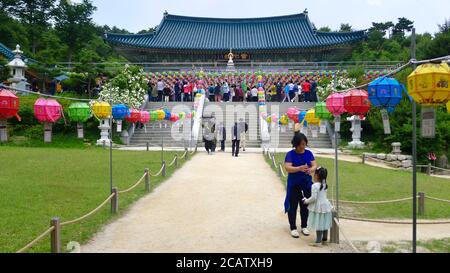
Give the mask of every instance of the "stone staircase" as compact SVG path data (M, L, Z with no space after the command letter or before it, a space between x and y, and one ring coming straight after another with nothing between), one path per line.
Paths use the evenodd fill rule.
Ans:
M301 111L308 110L314 107L316 103L281 103L283 104L275 103L267 103L268 113L272 114L276 107L280 108L279 109L279 113L282 114L286 113L289 108L295 107ZM318 148L332 148L332 143L328 134L322 134L321 135L319 131L317 138L313 138L310 130L308 128L308 135L307 133L309 147ZM280 131L279 134L278 148L292 148L291 142L294 134L293 131L293 124L291 128L287 127L285 132Z
M152 122L146 125L146 129L142 129L136 128L134 134L131 139L130 144L131 146L136 145L146 145L148 142L150 147L160 147L164 141L164 147L189 147L189 142L190 134L186 134L186 139L182 139L184 127L186 125L186 130L190 131L191 125L191 120L187 119L176 123L176 127L179 134L176 135L176 140L172 135L172 131L176 131L171 128L171 122ZM183 111L187 113L193 109L193 102L187 102L179 103L173 102L169 102L162 104L161 102L155 103L148 103L145 111L152 111L157 110L163 107L166 108L175 113ZM185 109L181 109L180 105L184 105Z
M226 127L227 133L226 147L231 147L231 129L234 123L245 117L245 120L249 126L249 130L247 134L247 147L252 148L257 148L261 147L261 142L259 118L258 107L258 103L229 102L227 103L205 102L204 116L209 116L214 113L217 123L222 121ZM189 120L175 124L177 129L172 129L169 122L166 127L159 122L151 123L146 125L146 130L142 129L136 129L134 134L130 141L130 145L144 145L148 142L150 147L160 147L164 139L164 147L189 147L189 141L190 137L189 128L192 128ZM176 113L181 111L190 112L193 108L193 102L173 102L163 103L159 102L157 103L148 103L146 110L148 111L160 109L163 106ZM307 110L313 108L315 103L267 103L267 108L269 115L278 108L278 113L286 113L290 107L296 107L300 110ZM309 146L316 148L331 148L332 144L328 134L318 134L318 138L313 138L310 131L308 133ZM279 132L279 143L278 148L291 148L291 142L293 135L293 129L286 128L286 132ZM203 146L203 141L202 130L200 129L198 140L199 147ZM180 139L174 139L172 135L172 131L178 131L180 133L175 136ZM186 125L185 140L182 137L182 133Z

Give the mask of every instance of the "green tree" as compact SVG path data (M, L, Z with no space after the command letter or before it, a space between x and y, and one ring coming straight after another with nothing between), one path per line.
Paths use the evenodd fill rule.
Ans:
M137 34L144 34L151 33L155 31L155 28L150 27L149 29L139 31Z
M36 55L37 60L53 67L57 62L63 61L66 55L68 50L67 46L60 38L57 34L55 30L51 29L43 33L41 39L40 43L41 43L42 50L38 51Z
M86 41L90 41L95 34L95 27L92 21L92 16L96 8L90 0L84 0L78 4L73 4L66 0L61 0L58 6L55 10L55 28L60 36L61 40L65 41L68 47L67 56L69 62L72 62L72 58L75 53L81 50Z
M20 0L16 1L15 5L9 8L10 12L23 23L27 31L28 35L31 45L31 52L35 54L40 40L42 36L42 33L46 31L50 25L50 20L52 17L52 12L55 6L56 0Z
M340 29L339 32L352 32L353 30L351 25L347 23L344 23L340 25Z
M327 26L325 26L320 28L317 30L320 32L331 32L331 28Z
M18 44L20 44L23 50L26 52L29 45L29 41L27 37L27 33L25 27L18 21L14 19L7 16L3 13L0 13L0 32L1 42L6 46L13 49Z
M439 25L439 31L435 36L434 38L424 50L424 57L428 59L429 58L435 58L444 56L449 55L450 51L450 20L446 20L444 24L443 25Z
M398 23L393 27L392 32L393 38L402 39L404 39L405 35L405 32L409 32L412 30L414 22L407 19L408 18L400 17L402 18L398 18Z

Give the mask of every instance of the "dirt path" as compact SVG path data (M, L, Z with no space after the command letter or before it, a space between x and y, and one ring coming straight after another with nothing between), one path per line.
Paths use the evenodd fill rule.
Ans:
M137 202L123 217L108 225L86 245L82 247L82 252L225 252L249 252L253 253L272 252L333 252L333 248L316 249L307 245L314 240L312 236L296 239L290 238L287 217L283 212L283 205L285 190L279 179L267 164L261 154L243 154L238 158L232 157L230 153L209 156L204 153L199 153L151 194Z
M341 219L340 222L346 236L350 239L356 241L378 241L382 242L391 241L412 240L412 224L391 224L377 223L359 222ZM419 224L417 228L417 236L418 240L426 240L435 239L450 238L450 224L424 225Z
M245 154L238 158L231 157L229 153L210 156L204 153L199 153L151 194L143 198L133 205L125 215L116 221L106 226L87 244L82 247L82 252L179 252L183 253L196 252L223 252L227 253L240 252L260 253L283 252L351 252L350 248L333 246L319 249L307 246L313 240L313 236L294 239L289 236L287 217L283 212L285 190L278 178L259 153ZM394 241L411 239L411 225L400 225L369 223L341 220L341 225L348 238L357 241ZM424 240L450 237L450 224L446 225L418 225L418 239ZM342 157L343 160L356 160L350 157ZM205 166L219 166L214 168Z

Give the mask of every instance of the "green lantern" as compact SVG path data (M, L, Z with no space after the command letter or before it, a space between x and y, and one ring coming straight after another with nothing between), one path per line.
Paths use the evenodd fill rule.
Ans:
M332 117L332 115L328 110L325 102L318 102L315 107L315 113L316 117L320 118L322 120L330 120Z
M73 103L68 109L68 115L70 120L74 122L77 122L77 126L78 138L83 140L84 136L83 123L87 121L91 116L91 111L90 106L86 103Z
M86 122L91 116L91 111L89 105L86 103L73 103L68 109L68 115L70 120L74 122Z

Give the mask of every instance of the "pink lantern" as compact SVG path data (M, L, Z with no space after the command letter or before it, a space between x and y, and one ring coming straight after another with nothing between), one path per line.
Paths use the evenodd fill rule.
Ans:
M294 120L295 120L295 117L298 117L299 113L299 110L296 108L292 108L294 107L290 108L289 108L287 112L287 115L289 119Z
M34 113L36 118L39 122L44 123L44 142L51 142L52 138L52 123L54 123L61 118L62 114L62 107L57 101L53 99L48 99L40 98L35 102L34 109Z
M49 99L39 98L36 102L34 106L34 112L35 116L39 122L44 123L54 123L61 118L62 114L62 107L57 101L53 99Z
M371 105L369 100L367 91L363 90L359 90L355 89L357 90L352 90L345 94L344 99L344 105L345 109L349 114L354 115L364 116L370 109Z
M144 124L148 123L150 120L150 113L147 111L142 111L140 112L141 116L140 114L140 119L139 121Z
M329 112L333 114L335 117L338 116L339 116L346 112L344 105L344 94L338 93L332 93L326 100L326 106Z
M272 121L273 123L277 123L278 121L278 116L275 114L273 114L272 117Z

